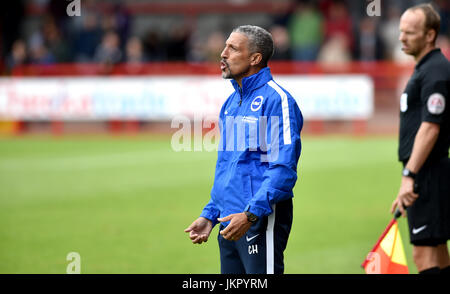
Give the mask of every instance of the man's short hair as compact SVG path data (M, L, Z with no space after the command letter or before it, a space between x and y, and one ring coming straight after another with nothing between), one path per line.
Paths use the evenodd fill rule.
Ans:
M430 3L426 3L424 4L420 4L412 7L407 10L413 11L418 10L422 10L425 16L425 23L424 28L426 33L430 29L435 31L435 38L432 43L434 43L439 33L440 29L440 16L439 14Z
M272 36L269 32L262 28L257 26L249 25L244 25L238 27L233 30L233 32L241 33L247 36L249 40L249 49L251 53L261 53L262 57L261 63L260 63L262 67L266 67L269 60L273 55L274 51L274 48Z

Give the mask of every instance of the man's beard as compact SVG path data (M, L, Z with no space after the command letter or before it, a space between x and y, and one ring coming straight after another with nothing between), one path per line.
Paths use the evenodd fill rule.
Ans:
M222 70L222 78L225 79L232 79L233 77L232 73L231 72L230 68L227 62L223 60L222 61L226 66L224 70Z
M230 70L229 69L225 69L227 70L222 71L222 78L225 79L232 79L233 77Z
M422 39L424 40L416 41L415 43L411 44L409 43L406 49L402 47L402 51L406 54L411 56L415 58L421 54L425 47L423 44L425 44L425 38ZM404 43L403 46L405 45Z
M250 66L249 66L243 71L239 73L235 74L232 73L230 68L227 62L223 61L224 62L226 66L222 72L222 78L225 79L232 79L236 80L247 74L245 73L248 73L250 69Z

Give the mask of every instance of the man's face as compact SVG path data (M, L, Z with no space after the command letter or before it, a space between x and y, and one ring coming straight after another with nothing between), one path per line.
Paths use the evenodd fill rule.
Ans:
M244 34L233 32L225 42L225 47L221 54L221 65L222 77L226 79L232 78L239 81L249 73L251 65L251 55L248 46L248 38Z
M414 10L412 11L406 11L402 16L400 20L400 27L399 25L400 33L399 40L402 44L402 51L409 55L416 57L421 54L426 45L425 22L425 16L422 10Z

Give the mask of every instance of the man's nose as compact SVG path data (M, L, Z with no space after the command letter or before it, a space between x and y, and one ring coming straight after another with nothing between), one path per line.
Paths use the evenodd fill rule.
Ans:
M223 52L222 50L220 57L224 59L228 57L228 53L225 47L223 50Z

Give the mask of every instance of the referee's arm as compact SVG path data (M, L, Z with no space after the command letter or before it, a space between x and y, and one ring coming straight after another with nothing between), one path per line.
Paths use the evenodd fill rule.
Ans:
M428 157L436 142L439 135L440 130L440 126L439 124L423 121L416 135L412 151L411 156L406 166L406 168L410 170L415 173L418 173L420 169Z
M405 167L412 172L417 174L428 157L436 142L440 131L440 125L438 124L424 121L421 124L415 138L411 155ZM414 179L408 177L402 176L401 185L397 197L394 201L391 208L391 214L398 207L403 216L406 216L404 207L411 206L418 197L419 195L414 192Z

